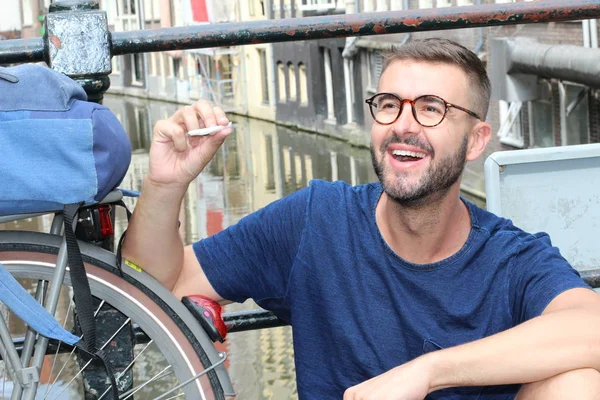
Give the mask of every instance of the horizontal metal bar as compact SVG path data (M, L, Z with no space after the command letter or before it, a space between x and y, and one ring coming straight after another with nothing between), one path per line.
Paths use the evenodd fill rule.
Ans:
M44 61L44 46L42 38L30 38L28 39L15 39L5 40L0 42L0 64L7 64L27 62L33 62Z
M139 31L116 32L112 34L112 50L114 55L132 53L242 45L357 36L480 27L541 22L550 22L596 18L600 18L600 0L584 0L574 1L552 0L539 2L509 3L456 7L335 15L277 20L267 20L168 28Z
M254 310L248 311L226 313L222 315L222 316L229 333L260 329L270 328L288 325L287 323L275 316L275 314L269 311L261 310Z
M267 43L399 33L494 26L600 18L600 0L581 0L575 1L550 0L538 2L509 3L454 7L337 15L277 20L268 20L165 28L150 30L115 32L111 35L112 55L184 49L194 49ZM43 61L44 47L42 38L8 40L0 42L0 64L23 62Z

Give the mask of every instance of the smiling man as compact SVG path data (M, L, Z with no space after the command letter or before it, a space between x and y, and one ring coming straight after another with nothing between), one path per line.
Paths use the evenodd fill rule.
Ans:
M186 138L186 131L228 122L223 111L201 101L156 124L150 156L150 169L124 245L124 255L169 287L176 295L203 294L221 302L251 299L292 324L299 396L303 399L518 399L591 399L600 394L600 298L583 283L545 234L530 234L460 198L460 178L466 162L481 156L492 133L485 120L491 89L483 64L470 50L443 38L411 42L394 50L387 58L377 94L367 100L373 117L370 153L380 182L353 187L343 182L314 181L307 187L250 215L223 232L184 248L177 233L177 216L187 185L201 172L230 132L229 128L213 136Z

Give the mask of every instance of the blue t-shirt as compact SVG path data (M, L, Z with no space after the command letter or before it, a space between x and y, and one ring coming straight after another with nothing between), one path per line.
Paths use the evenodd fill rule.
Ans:
M550 301L565 290L586 286L577 273L551 244L547 234L528 234L513 226L510 222L466 202L471 216L472 229L464 246L453 256L434 264L418 265L405 261L392 251L382 237L376 224L375 209L382 192L381 184L375 183L353 187L343 182L312 181L309 187L298 191L244 218L237 224L211 237L194 244L194 250L207 277L215 289L223 298L238 302L251 298L292 325L299 397L305 399L340 399L347 388L369 379L428 352L465 343L500 332L541 314ZM514 397L519 386L452 388L430 394L426 399L506 399Z

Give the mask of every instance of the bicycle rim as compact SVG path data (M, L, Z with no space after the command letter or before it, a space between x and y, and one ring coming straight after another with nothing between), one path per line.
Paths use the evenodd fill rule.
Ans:
M135 345L133 361L126 368L115 375L122 374L120 381L131 380L128 391L132 395L129 399L152 399L191 379L190 383L170 394L168 398L207 399L224 399L223 393L213 371L192 379L208 367L209 361L201 347L179 319L153 292L134 280L123 278L115 274L115 268L82 253L89 279L92 295L101 301L102 306L110 305L143 331L151 342ZM50 281L54 272L58 248L46 245L22 243L0 243L0 263L32 293L40 282ZM70 352L54 352L47 352L41 374L42 379L35 398L59 399L84 398L84 386L76 356ZM73 326L71 293L70 280L67 273L61 294L61 312L57 312L56 319L70 331ZM0 370L0 398L8 398L13 386L2 364ZM24 336L24 327L19 328L18 318L3 309L3 314L10 316L7 323L15 337ZM110 398L104 393L97 393L97 398ZM99 347L106 343L98 343Z

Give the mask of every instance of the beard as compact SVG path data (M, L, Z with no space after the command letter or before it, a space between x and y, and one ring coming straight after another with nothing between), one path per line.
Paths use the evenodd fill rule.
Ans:
M432 204L444 196L449 190L460 178L465 167L468 142L468 136L464 135L458 152L449 155L436 163L434 150L427 143L423 143L418 137L410 136L403 138L394 135L382 143L380 150L382 157L378 160L372 144L370 149L373 167L385 193L398 204L404 207L416 208ZM420 148L428 153L432 159L430 164L417 183L409 184L403 172L395 175L383 161L387 153L387 147L392 143L402 143ZM390 177L386 181L386 175Z

